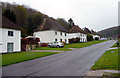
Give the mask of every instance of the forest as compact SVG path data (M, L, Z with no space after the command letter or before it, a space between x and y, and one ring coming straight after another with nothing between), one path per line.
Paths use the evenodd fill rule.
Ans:
M43 23L45 15L46 16L48 17L46 18L53 19L56 21L68 31L69 31L70 28L72 28L72 26L74 23L71 17L67 22L64 18L60 18L54 19L53 17L49 17L47 14L43 14L43 13L35 9L33 9L30 7L26 5L19 5L15 3L10 4L12 3L1 2L2 6L2 15L3 15L10 20L16 24L21 27L22 31L21 29L22 33L22 37L30 36L33 35L34 30Z

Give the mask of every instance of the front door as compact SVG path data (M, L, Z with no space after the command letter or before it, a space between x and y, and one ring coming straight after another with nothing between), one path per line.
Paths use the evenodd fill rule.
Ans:
M7 50L9 53L13 52L13 43L7 43Z

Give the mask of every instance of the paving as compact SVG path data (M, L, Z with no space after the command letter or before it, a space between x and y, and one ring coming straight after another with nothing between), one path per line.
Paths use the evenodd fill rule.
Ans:
M78 49L75 49L71 51L64 52L57 54L56 54L49 56L36 59L20 63L14 64L9 66L3 67L3 72L3 76L27 76L25 77L30 76L83 76L88 73L93 64L104 54L107 49L108 51L108 48L112 47L112 45L116 42L111 40L112 41L108 41L97 44L90 46Z
M118 49L118 47L113 47L111 48L107 49L109 50L114 49Z
M120 70L90 70L85 76L84 78L86 78L88 76L101 76L106 73L119 73L120 71Z

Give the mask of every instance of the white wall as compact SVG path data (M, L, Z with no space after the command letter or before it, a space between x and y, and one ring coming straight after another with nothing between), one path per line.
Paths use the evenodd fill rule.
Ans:
M96 35L93 35L93 39L95 39L97 36L100 40L100 36Z
M10 42L14 43L13 47L14 45L13 50L14 52L18 52L21 51L21 31L20 30L16 30L12 29L2 28L2 36L0 36L1 39L2 37L2 52L5 53L7 52L7 43L11 43ZM15 35L13 37L9 36L8 35L8 31L13 31L13 35ZM1 29L1 28L0 27L0 29ZM1 52L1 51L0 50L0 52Z
M46 30L48 31L44 31L34 32L34 36L40 38L40 42L43 43L48 43L55 42L55 40L56 38L59 43L61 38L63 42L64 40L65 42L65 38L67 41L66 43L68 43L68 34L66 32L67 35L65 37L65 32L62 32L62 33L62 37L60 33L61 33L60 31L56 31L57 33L57 35L56 35L54 30Z
M69 39L75 38L79 37L80 38L80 42L86 42L87 40L87 35L82 33L69 33L68 36L69 34Z

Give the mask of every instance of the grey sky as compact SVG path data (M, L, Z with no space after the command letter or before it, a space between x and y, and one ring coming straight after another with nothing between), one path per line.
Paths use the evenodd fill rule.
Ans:
M81 28L86 27L87 27L96 31L102 30L110 27L117 26L118 24L118 1L120 0L0 0L0 1L4 2L8 2L12 3L14 2L18 4L23 4L28 5L32 8L37 9L37 10L50 16L50 17L59 18L65 18L65 20L69 20L67 19L72 18L74 20L75 24L80 26Z

